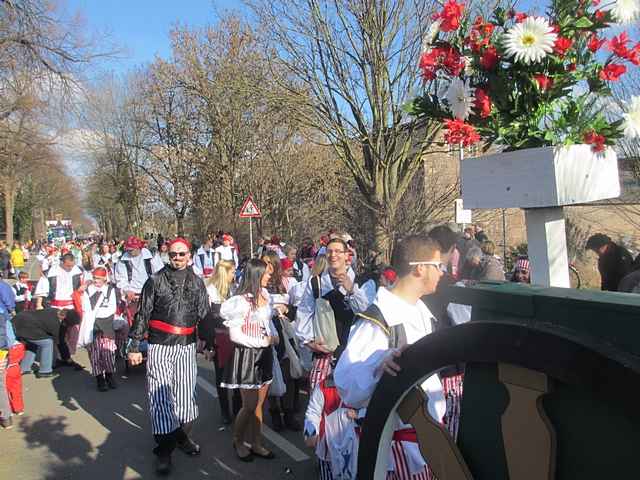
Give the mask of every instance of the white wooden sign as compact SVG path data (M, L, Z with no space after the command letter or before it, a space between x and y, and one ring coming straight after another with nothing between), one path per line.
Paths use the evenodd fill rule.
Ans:
M463 207L463 199L455 199L455 223L460 224L472 224L472 211L469 209L465 210Z

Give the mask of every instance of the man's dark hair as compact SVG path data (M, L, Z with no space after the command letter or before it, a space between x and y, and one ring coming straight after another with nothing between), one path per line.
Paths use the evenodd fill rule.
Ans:
M458 234L446 225L440 225L433 228L428 234L428 236L436 241L440 246L441 252L448 252L456 243L458 239Z
M436 240L426 235L410 235L398 242L395 247L392 257L392 266L396 271L399 277L403 277L410 273L416 267L408 264L412 262L429 261L433 260L436 252L441 251L441 247Z
M245 267L242 279L237 292L237 295L245 295L249 294L252 295L251 302L257 307L257 299L262 289L261 280L267 268L267 264L262 260L254 258L248 261Z
M586 242L585 249L590 250L594 250L594 251L599 249L603 246L608 244L612 241L611 238L606 235L601 233L598 233L591 236Z
M345 251L348 251L349 249L348 245L343 239L338 237L333 237L335 238L330 239L328 243L327 244L326 243L327 249L329 245L333 243L338 243L342 245L344 247Z
M75 263L75 258L73 254L71 253L64 253L60 258L60 262L63 263L66 261L74 261Z

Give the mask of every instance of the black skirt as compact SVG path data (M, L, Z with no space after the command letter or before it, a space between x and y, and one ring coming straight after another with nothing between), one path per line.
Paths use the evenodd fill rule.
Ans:
M234 344L233 353L224 368L223 377L221 384L222 387L230 389L257 389L272 382L273 376L273 355L271 347L261 348L252 348Z

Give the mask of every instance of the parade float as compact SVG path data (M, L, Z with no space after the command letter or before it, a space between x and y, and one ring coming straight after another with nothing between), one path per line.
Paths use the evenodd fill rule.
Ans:
M460 166L463 202L466 208L524 208L534 286L500 284L453 287L447 292L452 302L471 306L471 322L431 334L406 350L400 359L402 370L398 377L383 376L372 399L363 428L359 459L359 479L385 479L394 414L414 426L421 452L438 480L465 479L514 480L635 477L634 445L640 444L640 342L637 335L640 300L634 295L570 290L569 286L567 252L563 207L618 197L620 189L615 143L624 136L640 139L640 96L622 100L611 96L614 84L640 64L640 42L626 31L624 25L640 17L639 0L603 2L596 0L551 0L545 15L497 8L487 18L470 13L462 3L449 0L434 17L434 23L424 41L420 65L425 83L424 93L406 106L411 115L442 120L445 141L465 154ZM424 413L425 392L415 386L434 373L455 364L466 364L458 438L454 439L442 425Z

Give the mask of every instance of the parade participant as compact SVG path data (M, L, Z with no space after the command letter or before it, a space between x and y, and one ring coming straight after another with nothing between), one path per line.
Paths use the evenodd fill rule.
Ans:
M325 379L316 385L311 394L305 416L305 424L304 428L305 444L310 447L314 447L319 466L319 480L356 480L359 434L359 428L356 422L358 411L354 409L346 407L340 398L332 374Z
M314 352L314 360L310 378L312 388L330 373L332 357L338 359L346 345L350 329L353 322L354 314L366 310L369 304L366 292L361 289L355 281L355 273L347 267L348 245L340 238L333 238L326 245L328 268L321 276L312 277L303 294L297 313L296 333L301 343ZM313 319L315 312L316 299L321 297L329 302L334 313L336 332L340 344L334 352L328 350L322 341L314 337Z
M287 293L288 289L288 282L287 277L283 275L282 262L291 269L291 261L286 258L280 259L276 251L271 250L266 252L261 259L267 264L271 278L266 288L271 297L273 303L279 305L279 310L275 311L272 321L281 340L275 349L280 368L282 372L286 390L284 395L269 395L269 410L272 420L272 426L275 431L282 431L285 427L293 431L302 431L302 426L295 414L298 401L298 394L300 387L300 382L291 376L291 369L289 356L285 344L285 337L283 330L291 331L292 327L290 320L285 316L288 312L289 297Z
M432 332L432 314L420 298L435 291L442 274L442 265L439 245L427 236L412 235L399 242L393 255L392 264L399 276L392 290L381 287L372 306L359 315L349 337L349 342L335 369L335 382L343 402L353 408L366 408L374 390L383 373L396 376L400 369L396 362L406 347ZM414 430L408 425L403 424L395 413L395 432L391 447L391 478L405 480L420 478L433 478L420 453ZM445 402L440 381L437 375L432 375L422 386L428 393L427 411L439 423L445 412Z
M309 237L305 237L302 241L302 246L299 252L299 256L301 260L309 266L317 256L317 250L312 239Z
M158 250L158 255L162 261L164 265L169 265L170 261L168 253L168 245L166 242L160 244Z
M138 309L141 294L144 284L151 275L161 270L165 266L158 257L154 257L148 249L144 247L144 242L139 238L131 235L124 244L125 253L119 259L115 267L116 285L125 304L125 315L129 324L118 331L116 342L120 348L126 340L128 333L128 327L132 326L134 316Z
M211 237L208 237L202 246L197 250L194 261L194 270L201 278L210 278L214 270L214 265L219 262L215 261L216 252L213 248L213 241Z
M235 265L230 261L223 260L218 262L214 274L208 279L206 283L210 306L210 311L206 318L201 323L198 329L199 338L205 342L204 351L212 353L215 372L216 385L223 423L230 424L233 417L230 407L228 390L221 387L223 369L229 359L232 349L228 329L224 326L220 311L222 303L228 299L232 294L236 270Z
M22 374L30 374L32 366L37 357L39 364L39 368L35 375L39 378L51 377L53 373L54 345L59 345L62 327L66 326L66 318L70 310L49 308L38 310L26 310L15 316L13 320L16 337L20 340L36 346L36 352L27 350L21 363Z
M14 275L17 277L22 270L24 269L25 265L25 260L23 251L20 242L16 242L13 246L10 259L11 261L11 265L14 270Z
M31 288L28 283L28 272L23 271L18 274L18 278L17 282L13 285L13 289L15 294L15 309L16 313L19 313L25 309L30 305L32 297Z
M233 244L234 240L232 236L228 234L224 234L222 237L222 244L216 247L214 251L216 255L214 261L214 266L218 261L224 260L233 261L237 269L239 264L238 255L237 251Z
M0 425L5 429L9 429L13 427L12 418L12 413L6 386L6 375L8 363L8 355L12 342L8 333L7 328L10 321L10 313L0 305Z
M111 273L112 259L112 255L110 252L109 244L103 242L100 246L98 251L93 254L92 262L94 267L102 267L106 268L109 273Z
M240 461L252 461L254 455L266 459L274 458L274 454L262 445L262 435L263 405L273 378L273 369L274 363L272 346L280 342L272 322L273 310L269 294L265 289L270 279L270 274L266 263L258 259L250 259L247 264L243 278L236 295L222 304L221 315L225 320L224 325L229 328L230 337L233 344L233 353L225 370L222 387L230 389L239 389L242 401L242 407L236 417L233 430L233 445ZM247 448L244 442L251 444L251 449Z
M150 276L144 285L140 301L140 306L131 329L128 359L131 365L138 365L144 360L139 350L140 342L148 336L147 377L147 389L152 430L157 446L154 450L156 457L155 467L158 474L168 474L171 469L171 455L176 446L189 455L199 455L200 447L189 436L193 423L198 415L196 396L197 365L196 360L196 329L199 322L205 318L209 310L207 291L203 282L188 266L191 259L190 245L184 238L176 238L171 243L169 249L171 264Z
M68 252L61 256L59 264L51 267L48 271L46 276L42 276L37 283L34 295L36 299L36 309L42 309L44 304L53 308L67 310L66 321L61 328L58 347L62 365L72 366L80 371L83 367L71 360L72 348L75 352L75 344L71 349L68 342L67 333L81 322L74 305L74 292L82 291L83 285L83 272L76 264L74 255Z
M298 282L306 282L310 277L310 270L308 265L297 255L298 251L296 246L289 244L285 247L284 252L287 258L292 262L293 273L292 271L293 277Z
M281 241L279 236L275 235L273 235L269 241L266 247L267 252L268 251L272 251L276 253L280 259L285 257L285 255L282 249Z
M117 388L114 376L116 369L115 359L116 353L115 333L113 323L117 305L115 288L107 283L108 273L105 267L99 266L92 271L93 281L82 294L82 319L79 337L78 346L87 348L91 364L92 374L96 379L98 390L102 392Z
M517 259L514 266L514 270L511 279L512 282L519 283L530 283L530 262L527 257L522 256Z

